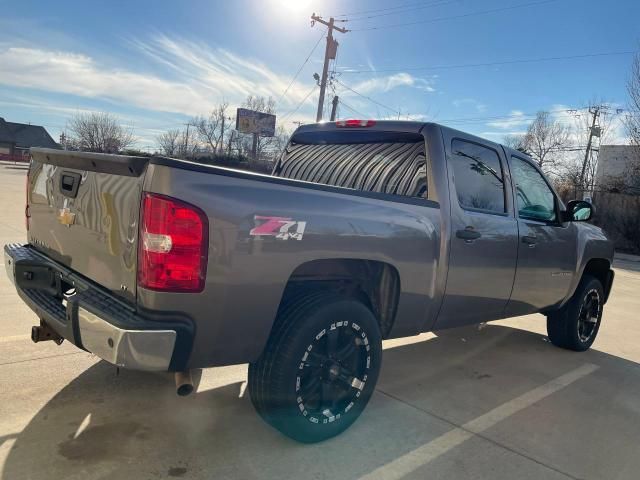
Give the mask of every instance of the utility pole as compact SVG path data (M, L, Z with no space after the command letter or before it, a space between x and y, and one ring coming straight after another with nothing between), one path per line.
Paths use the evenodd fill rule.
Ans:
M184 147L185 157L187 154L188 145L189 135L189 129L190 123L186 123L186 134L185 138Z
M227 153L228 156L231 156L231 150L233 139L234 134L234 130L232 130L231 133L228 144Z
M584 178L587 165L589 158L591 154L593 137L596 131L596 124L598 119L600 115L601 105L597 105L589 108L589 112L592 116L592 121L591 126L589 129L589 135L585 154L579 180L579 185L584 195Z
M257 160L258 154L257 150L258 144L258 133L253 133L252 150L252 156L254 160Z
M334 95L332 102L332 108L331 112L330 121L335 121L336 117L336 113L339 100L339 99L338 95Z
M333 37L333 29L341 33L345 33L349 31L347 29L335 26L336 21L332 16L327 23L321 16L319 16L314 13L311 17L311 24L313 27L316 21L328 27L328 31L325 52L325 56L323 68L323 72L321 77L320 90L316 120L316 122L321 122L323 114L324 100L328 74L329 61L336 58L338 43ZM341 22L345 20L337 20Z
M221 128L219 142L218 140L219 150L220 154L224 154L225 146L224 148L225 126L226 120L230 121L235 120L231 117L226 117L222 114L221 121Z
M222 118L221 127L220 146L220 153L223 154L224 150L224 138L225 118L224 113L223 111Z

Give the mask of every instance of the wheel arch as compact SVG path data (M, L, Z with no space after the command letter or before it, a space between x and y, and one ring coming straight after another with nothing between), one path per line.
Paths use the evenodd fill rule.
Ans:
M400 278L397 269L391 264L382 261L363 259L341 258L308 261L298 266L292 273L287 282L278 309L279 313L292 298L318 291L329 291L349 296L361 300L371 309L379 324L382 337L386 339L393 326L396 315L400 290Z
M598 279L602 284L605 296L604 303L607 302L612 286L614 276L614 272L611 268L611 264L608 259L600 258L591 258L586 264L583 270L581 278L586 275L590 275Z

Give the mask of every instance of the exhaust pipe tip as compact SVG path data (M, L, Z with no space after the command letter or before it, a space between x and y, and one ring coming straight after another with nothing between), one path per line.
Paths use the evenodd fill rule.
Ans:
M187 396L194 392L194 387L191 370L180 372L175 372L176 392L178 396Z
M178 396L187 396L193 393L194 387L193 385L188 384L184 384L177 387L176 392Z

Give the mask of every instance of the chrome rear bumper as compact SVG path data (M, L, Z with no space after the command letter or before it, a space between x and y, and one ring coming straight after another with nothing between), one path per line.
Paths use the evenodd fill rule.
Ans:
M78 326L83 347L99 357L117 366L137 370L156 370L167 371L172 357L177 333L173 330L128 330L117 327L81 306L78 310Z
M4 252L6 273L15 286L20 297L48 327L70 342L117 366L134 370L183 371L186 367L193 339L193 328L188 319L160 312L139 312L135 305L128 305L108 291L54 261L28 245L5 245ZM69 295L62 291L71 285L75 290L74 294Z

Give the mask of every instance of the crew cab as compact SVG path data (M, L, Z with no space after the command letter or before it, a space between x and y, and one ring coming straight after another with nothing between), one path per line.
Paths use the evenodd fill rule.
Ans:
M179 394L191 392L190 371L206 367L249 363L249 395L259 415L286 435L303 442L321 441L344 431L361 414L374 390L382 362L382 340L539 312L546 315L548 335L553 345L577 351L587 350L595 340L613 280L613 245L599 228L588 223L594 208L585 200L564 204L538 166L525 153L434 123L352 120L298 127L270 176L164 157L136 157L32 148L26 199L27 245L5 245L5 267L21 298L41 322L32 329L32 340L68 341L121 368L175 372Z

